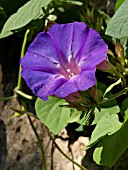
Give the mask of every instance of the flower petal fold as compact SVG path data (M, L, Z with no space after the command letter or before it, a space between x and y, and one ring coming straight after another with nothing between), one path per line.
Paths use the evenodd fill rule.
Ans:
M40 54L33 52L31 52L27 51L24 58L22 60L21 58L21 63L23 70L29 71L30 70L40 71L44 72L55 73L59 73L61 69L61 67L59 63L60 62L54 62L56 61L52 60L52 58L41 56Z
M87 70L86 72L86 70L77 75L73 77L68 81L63 84L59 87L58 87L54 93L57 96L61 98L63 98L67 96L72 93L79 91L83 91L86 90L91 87L96 83L95 73L95 69L91 69L93 70Z
M56 88L66 82L68 80L66 80L60 75L51 74L46 72L31 70L23 70L22 73L22 77L26 79L26 82L28 86L33 92L35 95L43 99L43 100L47 100L48 98L48 96L53 95L55 90L56 90ZM26 78L27 76L27 80Z
M95 67L104 60L106 59L106 58L108 47L106 43L104 41L96 31L92 29L91 28L88 34L85 38L85 41L82 47L81 48L81 49L77 58L77 62L81 69L90 69Z
M41 33L40 32L31 44L28 49L28 51L32 52L33 53L38 54L43 57L48 58L53 61L59 63L60 63L60 62L57 50L54 44L52 39L51 38L48 33L44 32Z
M62 55L66 57L68 62L72 58L76 58L84 42L86 37L87 37L89 30L89 29L84 23L80 22L73 22L75 23L63 24L55 24L49 31L49 33L52 37L55 42L55 43L59 48L59 49L62 53Z

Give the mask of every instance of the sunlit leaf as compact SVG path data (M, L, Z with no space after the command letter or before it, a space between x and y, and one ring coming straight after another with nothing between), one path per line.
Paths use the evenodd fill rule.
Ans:
M125 0L124 2L117 11L110 21L106 30L106 34L116 38L120 38L119 39L123 37L128 36L128 0Z
M40 10L51 2L51 0L31 0L29 1L24 5L20 8L19 9L18 11L9 17L4 26L1 32L0 38L2 38L12 34L12 30L13 31L17 29L21 28L26 25L31 21L39 14Z
M68 122L70 123L75 122L76 122L80 119L81 113L82 115L81 111L79 111L75 110L71 115L71 116Z
M62 105L63 105L63 100L57 99L59 98L54 98L50 97L47 101L44 101L38 98L36 102L35 107L37 115L38 118L52 131L56 134L57 134L67 125L70 118L70 109L68 108L64 108L59 106Z
M116 12L118 9L122 4L125 0L117 0L116 5Z
M96 107L95 110L95 117L93 123L92 121L92 125L97 124L100 119L106 114L115 114L119 112L120 110L119 106L118 105L114 105L116 106L112 106L107 108L101 108L100 112Z
M89 143L87 147L88 148L92 147L95 143L96 143L107 134L112 134L119 130L121 128L122 124L119 120L118 115L116 114L107 113L106 115L105 113L103 117L102 115L102 117L98 122L91 136L90 142Z

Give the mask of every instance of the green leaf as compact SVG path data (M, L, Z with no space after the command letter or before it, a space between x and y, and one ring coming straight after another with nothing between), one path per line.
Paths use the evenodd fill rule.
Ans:
M124 122L128 120L128 98L127 98L122 102L121 107L121 114L123 118L124 116Z
M51 97L46 101L44 101L38 98L35 104L36 114L37 112L37 117L52 131L56 134L57 134L67 125L70 118L70 109L68 108L64 108L59 106L64 104L63 103L64 101L57 98L53 98Z
M97 124L98 122L102 117L103 116L106 114L115 114L121 111L120 110L120 109L117 103L116 99L112 99L114 100L108 101L106 103L106 101L102 103L102 101L101 102L99 105L100 109L99 111L96 107L95 110L95 117L93 123L92 121L92 125ZM113 88L113 85L108 87L111 87L109 88L107 88L107 86L102 83L98 82L97 86L98 90L98 94L100 98L103 98L104 94L105 95L107 96L103 99L102 100L105 100L106 97L106 99L113 96L112 92L110 91L111 89L112 86Z
M128 98L127 98L122 102L121 107L121 112L123 115L126 109L127 111L128 107Z
M91 147L95 144L102 138L107 134L112 134L119 130L122 125L122 123L120 122L117 114L106 113L106 115L105 113L103 117L102 115L102 117L98 122L91 136L90 142L89 143L87 147L87 149Z
M11 34L13 33L11 32L15 30L23 27L33 20L40 12L41 8L46 6L47 5L52 1L50 0L31 0L29 1L24 5L20 8L19 9L18 11L9 17L4 26L1 32L0 38L3 38Z
M81 132L82 131L83 133L84 129L84 127L85 126L81 125L79 126L74 130L77 132Z
M91 109L90 111L82 112L81 113L78 121L75 121L78 123L82 125L86 125L87 126L91 124L90 121L93 115L93 113Z
M107 135L99 141L99 142L94 152L93 157L94 161L98 164L105 166L112 167L115 163L128 147L128 120L126 123L122 125L122 126L117 132L112 134L113 135Z
M71 116L68 122L71 123L76 122L80 119L81 113L82 115L81 111L79 111L75 110L71 115Z
M103 98L103 95L105 91L107 88L108 87L104 84L100 82L97 82L97 84L98 94L99 98Z
M106 108L101 108L100 112L96 107L95 110L95 117L93 123L92 121L92 125L97 124L100 119L106 114L115 114L119 112L120 110L119 106L117 106L119 105L113 106Z
M124 118L124 122L126 122L128 119L128 108L125 112Z
M128 36L128 0L125 0L123 4L122 4L118 10L112 18L109 23L106 30L106 34L116 38L120 38L119 39L123 37Z
M116 5L116 12L122 4L125 0L117 0Z

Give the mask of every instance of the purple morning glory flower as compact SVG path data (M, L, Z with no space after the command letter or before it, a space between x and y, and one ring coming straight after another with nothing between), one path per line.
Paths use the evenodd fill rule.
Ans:
M35 39L29 47L23 59L21 59L22 72L21 73L27 84L34 94L46 101L49 95L55 95L61 98L64 98L70 94L79 91L83 91L88 89L93 86L96 82L95 72L96 70L96 66L104 60L106 59L107 51L108 48L106 44L100 36L96 31L87 27L84 23L80 22L73 22L75 23L63 24L56 24L52 26L48 32L39 33Z

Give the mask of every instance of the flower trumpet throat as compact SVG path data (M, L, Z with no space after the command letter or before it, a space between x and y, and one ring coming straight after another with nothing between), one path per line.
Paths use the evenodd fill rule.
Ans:
M61 24L55 24L50 28L48 32L42 32L38 34L32 43L29 47L25 55L21 60L22 71L21 74L25 80L28 86L33 92L37 96L43 99L43 100L47 100L49 95L50 96L54 95L60 98L64 98L68 96L73 93L80 91L84 91L95 85L96 81L95 73L97 65L106 59L108 47L104 41L96 31L87 27L85 23L81 22L73 22L75 23Z

